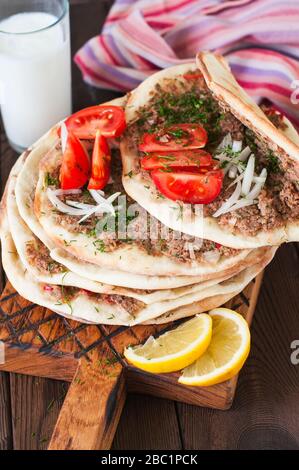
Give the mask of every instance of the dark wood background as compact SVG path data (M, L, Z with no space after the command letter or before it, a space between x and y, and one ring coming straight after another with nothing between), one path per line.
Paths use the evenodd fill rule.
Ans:
M113 445L115 449L299 449L299 365L291 365L291 341L299 339L299 313L298 302L299 278L298 247L293 244L281 247L275 259L267 269L252 327L252 347L249 359L241 373L234 403L230 411L215 411L141 395L129 395ZM68 387L66 383L16 374L0 373L0 449L42 449L46 448ZM74 52L88 39L99 32L112 1L108 0L71 0L72 47ZM112 98L116 95L108 91L96 90L83 83L80 72L74 66L73 73L73 92L74 110ZM6 144L5 137L1 131L0 158L0 183L2 192L11 167L17 156ZM0 275L1 286L5 283L3 270Z

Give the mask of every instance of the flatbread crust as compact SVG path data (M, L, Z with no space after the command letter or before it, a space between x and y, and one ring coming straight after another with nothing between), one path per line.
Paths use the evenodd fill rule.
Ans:
M270 231L261 231L255 236L247 236L231 232L223 227L218 226L217 219L210 217L203 217L201 213L179 219L173 216L187 206L180 202L175 202L165 198L159 200L156 196L156 189L154 183L144 178L140 171L138 150L132 144L126 135L121 140L121 151L123 163L123 185L127 193L152 215L174 230L179 230L187 234L204 238L236 249L251 249L267 245L278 245L284 242L299 240L299 223L287 222L283 227ZM275 128L262 111L247 95L243 89L237 84L226 63L222 57L211 53L200 53L197 62L203 74L208 86L217 100L223 104L241 121L264 139L274 151L278 151L282 158L288 158L299 172L299 136L290 122L284 118L287 128L284 133ZM148 100L156 85L166 78L170 79L183 80L182 75L188 71L197 69L197 64L184 64L163 70L149 77L135 90L131 94L126 105L126 119L129 124L137 119L139 110L148 103Z
M133 253L124 253L125 263L120 265L110 255L95 263L94 248L91 257L82 256L82 249L65 251L65 243L57 239L56 227L46 225L47 217L43 218L43 203L40 192L48 162L47 157L53 150L58 142L57 132L58 126L54 127L30 149L21 156L13 168L1 205L1 214L0 231L2 247L3 266L11 283L20 294L29 300L52 310L66 317L86 323L100 323L114 325L134 325L142 323L163 323L204 311L221 305L239 292L271 261L276 249L264 247L256 250L244 250L228 262L202 266L198 263L193 263L186 268L185 263L174 262L174 265L168 265L169 259L157 262L154 256L144 257L140 249L134 249ZM61 258L75 268L62 280L62 276L42 278L28 263L23 245L36 237L47 246L54 258ZM70 285L99 293L97 299L80 292L70 304L55 303L44 290L44 282L56 285ZM124 289L111 284L102 285L98 278L105 273L113 280L132 276L131 283L146 281L158 283L166 279L173 279L171 286L165 281L164 288L150 293L139 292L135 289ZM143 302L143 306L133 315L124 308L101 300L100 293L130 296ZM121 267L134 265L131 273L121 271L121 276L117 277ZM31 208L35 201L36 213ZM40 172L39 165L42 158L43 162ZM190 284L182 287L188 279ZM178 288L168 290L170 286ZM68 240L63 233L63 240ZM75 234L70 234L73 240ZM38 188L34 194L36 184ZM152 275L153 270L157 275Z
M27 270L37 281L51 285L56 285L71 286L97 293L104 294L114 294L132 298L148 304L179 298L185 295L201 291L207 288L217 284L231 277L231 273L203 282L197 282L191 285L177 288L151 291L145 290L141 290L135 287L131 288L125 288L102 282L94 279L94 271L102 270L96 265L79 260L61 250L62 254L54 259L51 257L51 253L55 253L55 250L49 251L49 256L50 262L55 261L59 263L61 268L61 272L55 273L39 269L36 260L33 264L27 250L28 245L35 246L37 245L45 251L46 247L33 233L21 217L19 213L15 195L16 182L19 174L24 164L24 159L20 158L16 163L7 182L7 189L3 205L6 201L6 207L9 229L18 254L23 265ZM236 268L234 274L238 274L243 268L241 266ZM130 277L130 273L126 273L126 277ZM189 277L189 282L194 279Z
M229 278L230 274L223 275L205 282L194 283L193 285L172 289L156 290L151 292L134 288L124 288L101 282L93 279L92 271L98 267L89 263L84 262L69 256L73 260L65 265L66 256L62 256L56 261L61 265L62 271L54 274L49 271L41 271L38 267L36 262L32 263L28 255L27 248L28 244L32 245L41 244L41 243L25 223L19 214L14 193L17 176L15 170L9 179L6 200L6 205L9 229L11 233L16 249L23 265L27 270L37 281L51 285L56 285L71 286L97 293L104 294L114 294L133 298L148 304L179 298L185 295L201 291ZM234 274L237 274L242 268L238 268ZM52 252L48 252L50 260L55 261L50 257ZM131 276L128 272L125 276Z
M44 283L38 281L30 274L21 261L9 230L8 219L5 213L5 208L2 204L1 213L1 238L3 266L11 283L20 295L32 302L50 309L66 317L87 323L98 323L114 325L136 325L145 322L156 323L156 319L169 312L188 305L196 304L199 309L200 302L207 298L214 297L234 295L236 291L241 291L264 266L270 262L275 253L275 249L268 249L263 261L243 271L230 279L197 292L191 292L178 298L141 306L134 315L119 305L111 304L101 300L101 294L96 298L92 298L84 293L80 293L68 303L57 302L49 297L44 289Z
M229 299L244 288L273 257L275 250L269 250L262 262L243 271L236 276L222 283L209 287L200 292L193 292L179 298L147 305L140 309L137 314L132 315L124 308L102 301L100 295L95 299L80 293L68 303L57 302L49 298L44 289L44 284L35 280L21 262L9 231L7 220L2 211L1 229L2 255L3 265L9 280L20 295L32 302L50 309L66 317L86 323L99 323L111 325L136 325L146 321L155 324L161 316L171 311L171 315L181 315L185 310L176 311L187 305L193 306L191 310L192 314L201 312L206 298L210 298L215 308L221 304L224 298Z
M202 281L217 277L223 273L228 274L247 258L251 250L243 250L232 256L223 257L218 262L196 261L184 262L164 255L154 256L139 248L138 244L131 243L117 248L110 252L95 252L94 240L83 233L76 233L58 223L51 204L48 199L44 182L46 174L56 168L61 157L60 151L56 149L57 139L53 138L51 149L40 162L39 171L39 177L36 187L34 202L35 215L38 221L55 247L59 247L78 258L111 270L129 271L135 274L162 276L199 276ZM34 154L27 157L25 165L29 168L37 163ZM18 203L19 200L19 188L24 177L21 171L18 181L16 191ZM32 180L30 195L33 191L35 186Z

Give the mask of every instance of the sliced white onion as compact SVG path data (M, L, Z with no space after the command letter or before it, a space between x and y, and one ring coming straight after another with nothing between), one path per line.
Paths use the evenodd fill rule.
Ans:
M262 182L256 182L255 184L247 196L248 199L256 199L260 193L265 183L267 175L267 171L266 168L263 168L259 176L260 180L262 180Z
M228 133L223 139L219 145L218 146L216 150L221 150L227 147L228 146L232 145L232 138L230 133Z
M223 170L225 176L227 173L228 173L233 165L233 162L232 162L230 163L229 163L225 166Z
M253 181L255 183L265 183L266 179L266 177L256 176L254 176Z
M107 198L106 202L107 202L111 204L121 195L121 192L117 192Z
M229 188L233 186L243 179L243 173L242 173L238 175L232 183L229 183L231 184L227 187Z
M237 185L234 191L227 201L225 201L223 205L213 214L213 217L218 217L229 210L231 206L237 202L241 194L241 187L242 187L240 182L237 182Z
M50 201L54 207L55 207L61 212L65 213L69 215L73 215L77 216L84 215L87 211L83 209L79 209L71 207L64 203L58 198L56 192L58 192L50 189L52 188L47 188L47 195Z
M246 167L245 163L241 162L239 162L238 161L237 166L239 173L244 173L244 172L246 168Z
M238 157L238 161L245 161L249 156L251 152L250 146L249 148L248 146L244 148L240 153Z
M242 139L241 141L235 140L233 140L232 145L232 151L235 152L240 152L242 148Z
M68 131L65 122L62 122L61 127L61 142L62 152L64 155L66 148L67 141L68 135Z
M91 195L97 204L99 204L105 201L105 198L103 196L106 194L103 191L99 190L91 190L93 189L89 190L89 191Z
M94 208L95 206L91 204L82 203L77 201L66 200L66 203L71 206L82 209L86 209L88 210Z
M115 200L121 193L119 192L115 193L106 199L105 199L96 191L93 192L93 196L97 197L101 202L95 205L87 204L76 201L66 200L67 204L61 201L58 197L59 196L67 194L77 194L82 192L79 190L53 190L49 188L47 190L47 195L50 201L56 209L63 213L74 216L84 216L77 223L81 223L93 214L97 214L101 215L105 213L109 213L115 216L115 211L119 206L115 209L112 204Z
M231 165L230 170L229 168L229 172L228 174L229 178L233 179L235 178L237 174L238 168L236 165Z
M70 189L66 190L60 189L55 189L57 190L52 190L53 192L56 196L73 195L81 194L81 190L79 189Z
M215 158L216 158L221 162L226 162L224 161L230 162L231 160L232 159L225 154L226 153L221 153L215 156Z
M219 250L211 250L213 251L208 251L203 253L204 260L212 263L217 263L220 258L220 254Z
M87 212L85 209L85 214L78 222L79 224L84 221L92 215L96 213L100 214L107 213L107 212L113 214L111 215L115 215L115 211L113 207L108 203L102 203L96 206L95 206Z
M247 195L249 193L253 179L254 174L255 162L255 158L253 154L249 157L246 168L244 172L244 175L242 183L242 191L241 191L243 195Z
M229 170L232 164L232 159L227 156L226 154L222 153L220 154L215 156L215 158L221 162L221 164L224 164L225 162L225 165L223 165L223 171L225 175Z
M253 199L250 199L244 198L237 201L237 203L230 207L230 209L226 212L231 212L241 208L244 207L252 205L256 203Z

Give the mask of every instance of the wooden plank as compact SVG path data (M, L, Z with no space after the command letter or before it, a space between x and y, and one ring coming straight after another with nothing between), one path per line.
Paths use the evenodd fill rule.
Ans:
M156 396L190 404L212 408L223 409L229 409L232 405L237 381L237 377L223 383L209 387L189 387L179 384L177 380L180 374L178 373L156 375L144 372L137 369L129 368L127 372L127 378L128 390L132 392L144 393L148 395Z
M241 372L235 400L231 410L224 413L213 410L206 410L179 404L178 410L184 445L185 449L299 449L299 403L298 399L299 379L299 366L292 365L290 359L291 350L290 345L294 339L299 339L298 304L298 258L293 246L289 245L281 247L271 266L267 269L252 327L252 347L249 359Z
M12 449L13 443L12 437L11 414L10 394L9 377L8 373L0 372L0 450Z
M58 357L40 354L37 350L31 349L28 351L24 351L17 348L6 348L5 352L6 362L5 364L1 364L1 370L34 376L50 378L67 381L71 382L76 371L78 361L71 355L65 355L62 357Z
M126 395L124 373L122 366L118 363L111 363L111 353L107 345L103 345L100 352L95 352L97 359L89 363L85 358L81 360L77 371L63 405L48 449L53 450L87 450L110 449L125 401Z
M29 450L46 449L55 424L57 420L58 414L68 388L68 384L52 380L16 374L10 374L11 385L12 409L13 414L12 418L14 449L19 450L24 449Z
M231 411L224 413L187 406L177 405L180 415L184 445L188 448L232 448L263 445L275 448L292 448L298 446L298 407L297 403L298 383L296 367L292 365L292 372L282 376L290 348L284 341L298 338L298 322L295 313L297 292L297 288L289 288L289 271L286 276L278 264L273 280L276 284L268 286L268 294L263 292L264 301L259 304L264 317L264 327L261 335L253 329L253 334L257 334L257 341L253 346L251 359L242 373L239 388L240 393ZM181 445L178 435L178 428L174 413L176 405L168 401L133 395L130 400L116 437L115 446L119 448L156 448L160 441L167 448L171 449ZM12 378L12 399L16 419L14 423L15 442L16 448L38 448L45 445L42 441L50 428L49 417L44 425L45 414L54 384L60 387L59 383L42 379L17 376ZM75 0L71 11L72 25L72 45L74 51L93 35L98 33L105 14L112 1L84 0ZM83 84L80 73L74 65L74 109L115 97L113 93L94 89ZM2 188L15 157L14 153L1 145L2 151L0 165ZM280 307L285 306L287 318L292 317L291 325L282 325L282 320L269 325L269 315L274 307L276 317ZM132 427L132 415L137 423L138 433L127 433ZM276 361L271 362L262 350L260 345L266 346L266 352L272 354ZM42 424L42 430L36 436L35 423ZM8 413L6 428L5 435L10 436ZM4 399L4 409L9 411L9 400ZM291 265L298 275L298 266L292 260ZM35 435L33 441L29 432L25 435L29 427ZM270 376L271 380L268 385L263 382ZM5 392L7 397L8 384L6 379ZM271 331L277 326L279 334ZM9 447L11 436L5 441ZM265 398L264 393L274 396ZM18 429L20 418L23 425ZM277 374L275 365L280 368ZM35 391L34 400L30 398ZM273 392L277 386L279 391ZM88 28L82 26L88 23ZM280 276L283 276L282 286ZM278 340L277 346L273 340ZM186 410L184 416L181 410ZM38 417L35 422L34 415Z
M178 450L182 449L182 445L179 431L175 405L172 401L144 395L129 394L125 406L115 437L112 448L115 450L157 450L161 449L168 450Z
M126 380L129 390L203 406L225 409L230 407L233 400L237 377L217 386L205 388L187 387L177 383L178 374L166 374L160 375L149 374L127 365L122 357L124 347L129 344L142 342L151 334L155 334L166 326L138 326L130 328L105 326L83 325L72 320L66 320L40 307L32 305L18 296L8 283L1 300L2 315L0 338L9 341L6 351L6 361L2 368L12 371L71 380L78 362L75 354L82 353L84 355L60 414L49 449L95 449L110 448L125 398L124 387L125 382L123 368L126 368ZM246 288L242 294L230 302L234 306L236 302L240 305L239 311L251 318L254 305L257 297L261 276L257 280ZM90 360L86 366L85 356ZM17 440L15 446L23 445ZM173 404L172 415L176 408ZM12 396L16 391L12 387ZM85 401L82 407L82 395ZM83 384L83 389L77 388ZM173 435L170 441L173 445ZM41 409L38 414L43 414Z
M87 40L93 35L97 34L113 1L105 0L100 2L88 0L72 0L71 11L72 49L73 54ZM37 416L43 416L47 407L48 397L47 389L49 386L49 397L56 386L57 390L55 397L60 395L61 384L45 379L36 380L32 378L19 375L17 379L17 387L13 387L11 399L13 408L16 404L29 410ZM10 398L9 375L0 372L0 404L1 408L0 415L1 422L0 427L0 448L7 449L12 448L12 419L10 405ZM107 91L104 93L100 90L96 90L84 84L77 66L73 62L73 87L74 109L78 109L87 105L100 102L115 97L115 93ZM14 423L16 448L25 449L46 447L38 440L43 439L41 432L31 431L36 434L33 440L28 430L31 422L30 412L22 414L22 421L18 417L18 411ZM0 124L1 129L0 152L0 190L1 196L10 171L17 157L17 153L10 148L6 140L2 125ZM32 407L30 396L26 391L28 387L32 389L39 398ZM5 282L5 277L1 264L0 275L1 292ZM34 373L28 361L27 368L28 373ZM61 378L53 369L52 377ZM72 366L69 373L69 380L74 371ZM11 380L15 385L15 377L11 374ZM53 417L51 421L53 425L57 416ZM82 16L87 20L82 23ZM14 395L17 389L18 396ZM31 380L34 385L30 386ZM84 27L88 23L88 28Z

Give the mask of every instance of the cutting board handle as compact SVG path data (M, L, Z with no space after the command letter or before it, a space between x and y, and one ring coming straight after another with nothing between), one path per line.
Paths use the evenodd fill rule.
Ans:
M69 389L62 407L49 445L48 450L103 450L110 449L117 427L126 398L126 394L124 374L124 370L120 363L115 363L108 367L101 367L94 361L89 362L85 359L80 359L79 365Z

